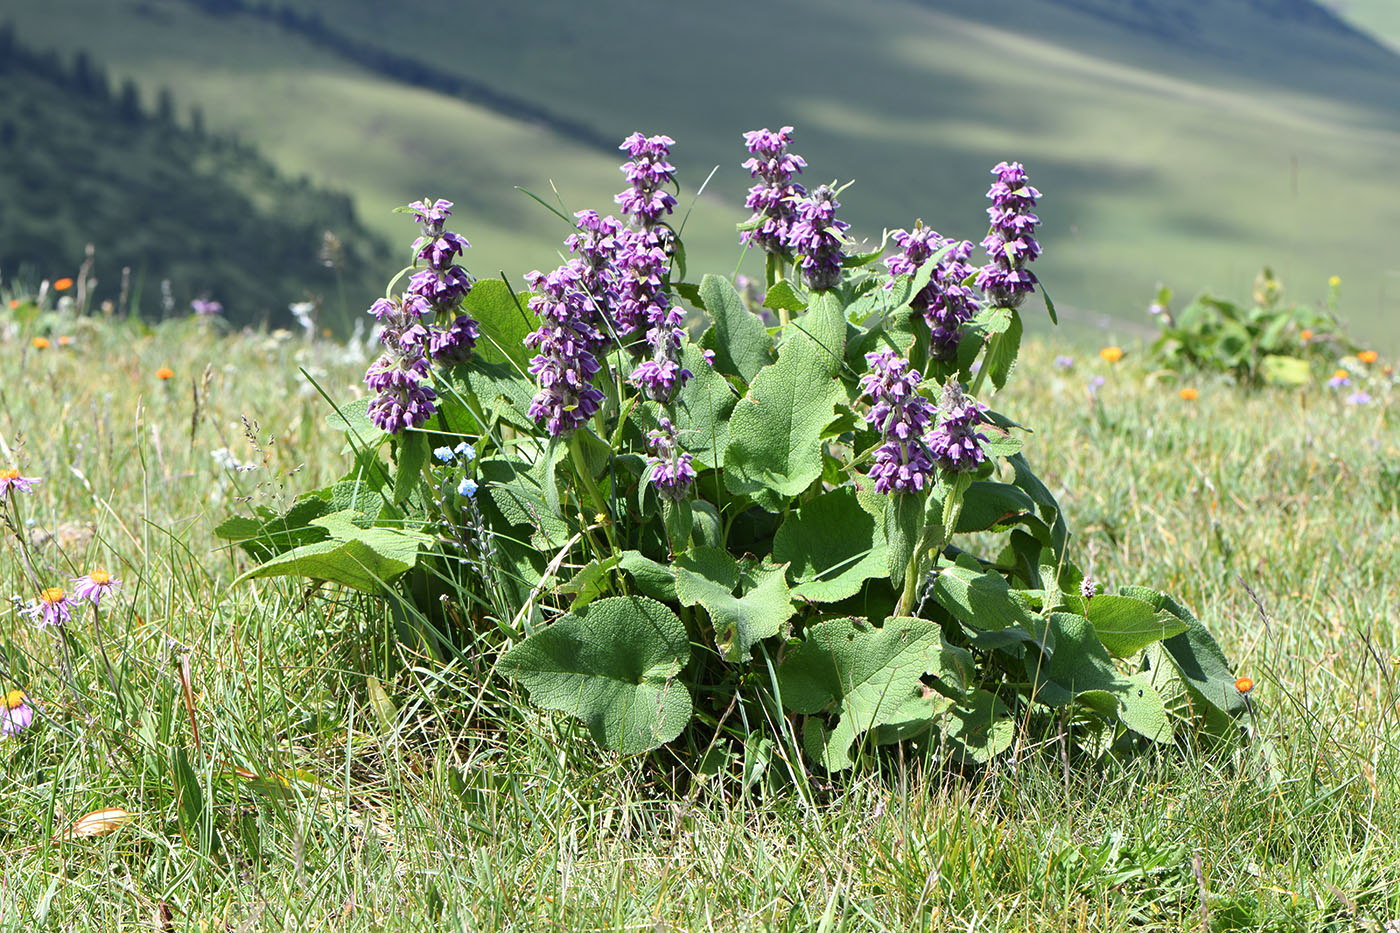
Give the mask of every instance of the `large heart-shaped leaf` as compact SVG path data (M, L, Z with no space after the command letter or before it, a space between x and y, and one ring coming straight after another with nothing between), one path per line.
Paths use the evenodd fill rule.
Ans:
M537 632L501 657L499 667L526 687L534 704L568 714L583 721L598 744L628 754L651 750L677 737L691 719L692 705L689 690L677 677L689 658L690 648L684 625L667 606L645 597L626 596L601 599Z
M809 723L805 739L809 753L829 770L841 770L855 764L849 749L861 734L878 726L898 724L901 732L909 732L911 701L922 695L920 681L925 673L956 682L963 663L943 642L940 625L924 619L894 617L876 629L863 620L839 619L818 623L807 630L804 641L788 654L777 674L785 707L801 714L831 713L839 717L834 728L828 732L815 722ZM941 710L941 705L927 704L931 717Z
M675 560L676 592L682 606L703 605L711 618L718 650L730 662L748 660L752 646L762 639L776 635L793 613L784 566L742 566L726 551L701 546L680 556Z
M1006 580L995 572L980 572L961 566L954 565L941 569L933 580L932 593L935 600L962 622L978 629L994 631L1014 625L1030 632L1036 629L1034 617L1015 597Z
M834 376L829 351L815 341L800 334L784 343L777 362L762 369L752 382L747 395L736 404L730 424L730 439L725 458L724 483L731 493L752 496L759 505L772 512L779 512L787 500L802 492L822 474L822 433L835 417L834 406L846 396Z
M794 595L817 602L835 602L859 593L864 580L885 574L886 537L871 514L860 507L854 487L844 486L815 498L790 515L776 533L773 544L773 561L790 564L789 574L795 582Z

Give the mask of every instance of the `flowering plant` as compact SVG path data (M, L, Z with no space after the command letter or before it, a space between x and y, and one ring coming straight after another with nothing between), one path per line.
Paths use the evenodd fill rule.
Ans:
M1341 279L1332 277L1325 308L1283 302L1283 287L1266 267L1255 280L1249 307L1204 293L1179 310L1172 310L1172 289L1161 287L1148 310L1161 326L1161 334L1151 347L1151 354L1160 364L1175 370L1202 370L1229 373L1244 383L1295 386L1311 383L1324 369L1330 372L1337 360L1356 349L1343 331L1336 314Z
M1036 192L1019 163L997 165L980 268L973 244L919 225L892 234L898 253L854 253L834 187L797 184L806 161L788 151L793 128L745 134L753 186L741 241L766 255L761 309L722 275L682 278L683 245L670 223L677 185L669 137L629 136L619 217L577 212L563 266L526 275L527 292L505 280L475 282L455 265L467 243L444 229L450 203L412 205L424 229L408 291L374 303L386 353L366 375L373 400L337 408L354 466L342 481L301 498L287 514L237 517L220 529L260 561L246 576L301 575L395 596L395 606L413 606L430 648L485 653L537 703L581 719L599 744L630 754L673 743L732 750L751 776L776 757L840 771L896 742L962 761L985 762L1009 750L1019 729L1065 729L1086 755L1122 754L1203 726L1222 736L1247 712L1228 662L1201 623L1166 594L1144 586L1099 587L1076 565L1065 516L1022 452L1022 429L989 403L1013 372L1020 343L1022 301L1037 288Z

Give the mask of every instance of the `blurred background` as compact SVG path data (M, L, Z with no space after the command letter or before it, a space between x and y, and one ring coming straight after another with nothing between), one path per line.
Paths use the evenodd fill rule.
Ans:
M551 0L25 0L0 6L0 272L6 280L72 277L86 260L98 282L93 301L135 297L144 314L216 298L232 322L290 325L289 303L317 299L341 326L361 313L408 258L416 227L392 208L423 196L455 200L454 226L474 244L465 262L479 278L556 266L567 225L515 187L566 208L613 211L622 138L634 131L673 136L690 270L762 274L761 255L744 255L733 226L746 218L743 131L792 124L807 183L848 182L840 214L869 242L918 219L947 235L980 240L986 229L984 194L997 161L1020 160L1043 195L1040 274L1069 331L1127 338L1154 331L1147 309L1160 283L1186 298L1203 289L1242 301L1261 267L1270 266L1293 301L1323 304L1331 276L1342 278L1340 313L1358 337L1392 349L1400 344L1400 245L1400 3L1395 0L863 0L708 0L702 3Z

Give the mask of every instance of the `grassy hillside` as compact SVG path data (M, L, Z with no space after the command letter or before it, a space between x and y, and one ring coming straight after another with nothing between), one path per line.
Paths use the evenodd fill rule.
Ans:
M58 0L14 15L54 44L89 44L125 74L178 87L182 101L200 102L213 122L254 139L286 167L352 191L363 214L388 235L404 229L388 208L427 191L460 201L475 272L520 271L553 261L559 222L511 190L517 183L547 193L553 180L571 207L607 205L620 184L615 155L595 144L640 129L671 134L688 192L719 166L711 191L686 229L691 254L715 267L738 260L731 224L743 216L742 130L793 122L812 180L856 179L842 210L866 237L921 217L943 231L976 238L981 232L988 167L1008 156L1026 162L1044 198L1046 281L1059 303L1136 321L1159 279L1186 293L1205 286L1239 295L1261 265L1270 263L1300 298L1319 298L1333 273L1345 280L1344 313L1374 339L1394 339L1382 323L1400 293L1400 264L1379 231L1400 224L1400 191L1367 183L1376 166L1400 161L1400 64L1379 46L1303 1L1214 3L1208 20L1185 2L1006 0L979 6L976 20L950 2L891 0L859 5L830 0L777 0L757 6L732 0L662 7L625 0L581 8L559 0L458 11L424 0L395 4L342 0L333 18L308 0L284 4L304 14L319 10L331 40L281 23L277 11L214 14L243 4L153 0ZM410 85L346 58L347 43L412 58L481 90L475 103ZM1145 9L1168 17L1172 30L1121 14Z
M34 288L42 278L75 277L89 243L94 245L92 302L122 301L123 267L128 268L127 302L146 314L162 314L162 280L170 280L169 298L178 314L187 314L191 298L217 297L231 320L288 319L287 303L321 297L329 320L341 312L341 285L359 294L387 272L387 247L358 224L351 200L282 174L247 144L180 125L168 97L153 107L131 83L113 90L101 66L84 55L72 63L31 51L9 32L0 34L0 199L5 206L5 222L0 228L0 270ZM321 258L327 230L340 240L336 269L328 268Z

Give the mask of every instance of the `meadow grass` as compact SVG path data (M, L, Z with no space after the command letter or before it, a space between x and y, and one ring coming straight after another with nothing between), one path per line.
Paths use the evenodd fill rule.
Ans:
M1400 799L1397 708L1400 458L1394 391L1358 408L1325 389L1245 391L1213 379L1191 383L1200 398L1183 401L1178 376L1150 371L1134 352L1112 366L1084 348L1033 344L997 408L1038 428L1025 450L1065 507L1080 561L1108 586L1145 581L1174 593L1213 630L1240 671L1257 680L1253 702L1275 758L1175 747L1123 765L1066 765L1050 745L1026 744L982 773L953 774L894 753L856 777L814 775L813 791L746 792L729 770L681 782L671 761L624 759L598 749L576 723L536 710L471 654L434 662L397 638L393 607L357 594L273 580L230 586L246 560L220 547L211 529L227 515L260 503L275 507L340 475L342 437L322 424L326 407L299 368L342 403L355 396L365 362L352 348L269 333L222 335L189 321L145 328L88 321L75 326L73 344L36 351L14 334L2 350L13 363L0 394L0 454L44 482L16 499L35 570L59 584L101 562L124 579L124 591L103 608L100 639L89 614L76 616L65 644L8 611L0 619L6 674L37 700L36 725L0 746L0 929L351 930L987 930L1380 929L1400 916ZM134 817L114 832L70 840L61 835L83 813L114 806ZM30 600L34 587L10 538L0 565L4 593ZM1080 357L1068 371L1051 363L1062 352Z

